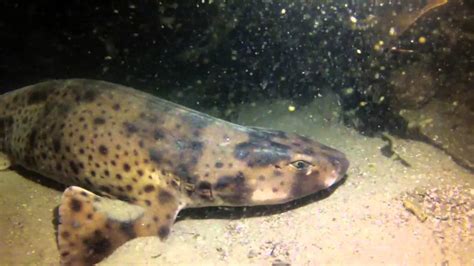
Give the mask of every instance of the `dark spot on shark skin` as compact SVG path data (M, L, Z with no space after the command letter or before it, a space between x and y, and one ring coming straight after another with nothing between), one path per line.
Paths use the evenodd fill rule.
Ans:
M158 193L158 199L161 204L166 204L171 203L174 199L174 197L169 191L161 189Z
M75 212L80 212L82 209L82 202L77 199L73 198L70 202L70 208Z
M295 182L293 183L290 194L291 195L296 198L307 195L308 191L310 192L317 191L327 188L324 184L319 183L315 183L313 187L311 187L313 182L312 181L316 176L316 174L319 175L319 172L314 172L309 176L304 173L296 173L294 177Z
M87 265L91 265L97 263L99 259L109 254L111 251L112 244L111 243L100 231L96 230L91 238L83 239L83 243L87 248L86 254L90 254L87 258L87 262L86 260Z
M84 85L82 84L78 86L79 88L75 88L71 90L75 95L75 101L78 103L88 103L92 102L96 99L99 94L98 91L97 91L93 89L81 89L81 87Z
M97 92L91 89L90 90L86 90L84 94L83 95L83 99L81 99L85 102L91 102L95 100L97 96Z
M158 164L160 164L162 161L163 156L161 152L158 150L154 148L150 148L149 151L150 160Z
M301 143L297 142L292 142L291 144L295 147L301 147Z
M234 150L234 157L239 160L246 161L249 167L255 167L266 166L278 163L279 161L291 159L288 153L291 148L286 145L280 144L272 141L264 140L260 141L254 141L244 142L237 144Z
M161 140L165 138L165 134L161 131L163 130L158 129L155 129L153 134L153 138L156 140Z
M131 168L129 164L128 163L124 163L123 165L123 169L125 172L129 172Z
M273 133L276 137L283 139L288 139L287 133L283 131L278 130L274 130Z
M70 168L73 172L73 173L77 175L78 173L79 175L79 169L75 162L73 161L69 161L69 164Z
M34 128L33 128L30 133L28 137L28 148L32 150L33 151L36 145L36 141L38 133L36 129Z
M21 99L20 94L19 96L18 94L14 96L12 100L14 104L15 103L19 103L17 102Z
M10 116L6 116L8 117L0 117L0 139L4 139L7 134L7 132L10 132L12 128L14 121L12 117Z
M161 226L158 231L158 237L159 235L160 239L164 239L168 236L170 232L170 228L167 226Z
M222 190L227 188L233 184L235 183L234 176L223 176L219 178L215 186L214 187L215 190Z
M184 150L188 149L192 151L193 152L199 153L202 152L203 144L202 142L196 141L189 141L185 139L179 139L175 142L178 150Z
M309 155L310 156L315 155L315 151L311 148L307 148L303 149L303 154Z
M134 238L136 237L136 233L134 229L134 226L132 222L121 222L119 227L122 232L128 237L130 238Z
M112 106L112 107L114 111L119 111L121 108L120 104L116 103Z
M138 127L134 124L129 122L124 122L123 124L127 133L130 134L131 134L135 133L139 131Z
M155 190L155 187L153 185L149 184L144 187L144 192L149 193Z
M103 155L107 155L108 153L108 148L104 145L100 145L99 148L99 152Z
M67 251L62 252L61 255L60 253L61 257L66 257L71 254Z
M62 115L68 112L69 110L69 108L66 109L66 112L63 112L63 108L68 106L66 105L55 102L46 102L44 105L43 111L41 114L42 117L47 117L52 111L57 110L58 110L57 114Z
M70 237L70 233L67 231L63 231L61 234L62 238L67 239Z
M306 181L308 177L305 175L298 173L295 176L295 181L292 186L290 195L291 195L294 197L298 197L302 196L303 192L304 191L303 186L305 186L305 181Z
M184 164L179 164L174 171L174 174L179 177L183 179L186 179L189 175L188 167Z
M49 95L49 91L42 87L43 88L38 88L30 93L30 94L27 100L27 105L37 104L43 102L47 99Z
M111 189L109 187L105 186L101 186L100 185L99 190L105 193L109 194L111 193Z
M103 117L96 117L93 122L94 122L95 125L101 125L105 124L106 121L105 120Z
M181 164L180 164L177 169L174 173L176 175L183 181L188 184L192 186L197 183L198 177L197 175L192 175L190 174L188 169L185 165Z
M195 152L202 152L203 147L203 143L198 141L192 141L190 144L190 149L194 151Z
M215 164L215 168L222 168L224 164L221 162L216 162Z
M218 182L214 185L214 189L217 195L218 195L223 199L231 203L237 204L241 204L245 202L247 198L251 191L251 189L246 186L246 180L244 175L242 172L238 172L235 176L233 175L227 175L219 177Z
M183 122L183 124L189 125L192 129L196 129L200 130L208 126L211 122L211 120L206 117L201 116L194 113L188 113L184 115L183 114L181 118Z

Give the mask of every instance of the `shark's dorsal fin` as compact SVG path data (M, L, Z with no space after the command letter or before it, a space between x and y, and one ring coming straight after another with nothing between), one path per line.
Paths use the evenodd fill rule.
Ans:
M160 190L157 195L152 208L131 204L121 201L100 197L82 188L73 186L66 189L62 197L61 204L59 208L58 245L62 265L91 265L100 261L109 255L117 248L130 239L141 236L158 236L162 239L166 238L179 210L179 205L176 199L170 196L164 203L162 194L160 203Z

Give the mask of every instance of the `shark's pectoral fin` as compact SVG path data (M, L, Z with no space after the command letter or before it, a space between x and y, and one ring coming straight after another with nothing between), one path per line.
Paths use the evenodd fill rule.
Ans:
M12 163L8 156L4 153L0 152L0 171L6 170L10 167Z
M65 190L59 209L58 245L62 265L90 265L98 262L109 255L122 244L135 237L156 235L163 239L167 236L173 223L179 208L176 200L160 203L158 193L153 208L144 207L101 197L81 188L72 186Z

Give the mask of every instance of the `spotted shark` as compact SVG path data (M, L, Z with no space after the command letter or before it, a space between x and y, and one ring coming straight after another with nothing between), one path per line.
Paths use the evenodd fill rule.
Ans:
M300 135L274 130L240 126L187 108L134 89L103 81L80 79L68 79L42 82L0 95L0 153L3 157L2 168L18 165L68 186L64 192L58 209L59 217L57 241L61 265L89 265L99 262L128 240L143 236L157 236L164 241L167 237L179 211L183 209L210 206L246 206L279 204L291 201L330 187L344 177L349 165L345 155L339 151Z

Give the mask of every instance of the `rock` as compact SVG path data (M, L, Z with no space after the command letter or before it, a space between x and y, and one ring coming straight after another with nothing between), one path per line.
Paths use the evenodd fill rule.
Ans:
M406 199L402 201L404 208L415 215L418 219L419 221L424 222L425 222L428 217L427 215L421 206L416 202L409 199Z
M404 108L413 109L417 109L421 107L425 104L435 95L437 86L435 86L433 77L427 63L421 62L417 62L410 65L394 70L390 76L390 83L392 86L392 93L394 100L392 104L392 107L397 110Z
M1 152L0 153L0 171L8 169L11 165L11 162L7 156L7 155Z
M474 170L474 122L474 108L472 100L474 97L474 90L465 90L465 92L457 95L453 98L433 99L419 110L401 110L399 114L408 122L408 129L412 132L442 149L452 156L455 161L469 169Z

